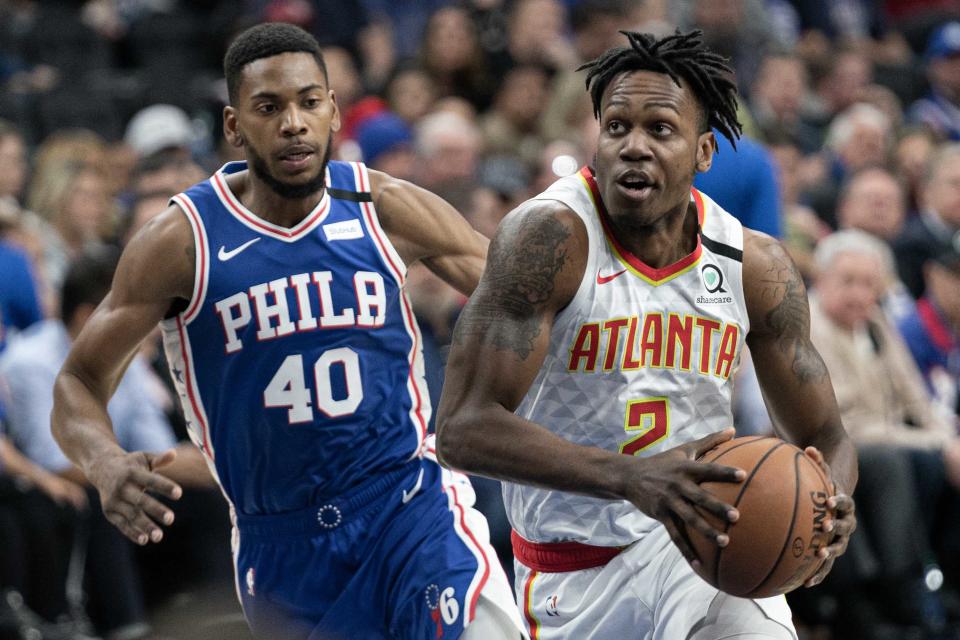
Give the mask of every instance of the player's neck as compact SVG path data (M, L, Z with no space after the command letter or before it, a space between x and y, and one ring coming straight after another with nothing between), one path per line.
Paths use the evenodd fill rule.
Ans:
M615 235L622 245L645 264L653 268L662 268L670 265L689 255L696 247L699 222L696 207L693 202L685 202L648 225L631 225L629 220L612 220Z
M324 189L322 188L310 195L300 198L287 198L278 194L265 183L259 180L248 170L244 179L229 185L244 206L260 218L266 221L285 228L291 228L303 220L308 214L314 210L324 196Z

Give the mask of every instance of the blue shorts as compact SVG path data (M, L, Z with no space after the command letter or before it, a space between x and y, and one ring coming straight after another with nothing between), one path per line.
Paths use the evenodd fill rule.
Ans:
M464 476L444 470L434 461L424 458L373 480L344 497L313 508L276 516L237 516L239 543L237 558L238 589L246 618L257 637L322 640L427 639L456 639L461 635L465 616L473 617L478 596L490 573L490 562L497 562L484 526L470 526L473 492Z

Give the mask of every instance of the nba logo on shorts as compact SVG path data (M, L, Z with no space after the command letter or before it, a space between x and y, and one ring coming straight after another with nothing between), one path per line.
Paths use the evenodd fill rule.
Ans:
M255 571L252 567L247 570L246 576L246 581L247 593L251 596L255 596Z

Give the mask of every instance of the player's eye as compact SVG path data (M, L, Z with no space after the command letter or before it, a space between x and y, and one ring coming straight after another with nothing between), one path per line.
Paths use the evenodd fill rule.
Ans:
M670 134L673 130L671 126L662 122L658 122L653 125L652 129L653 133L659 136L665 136Z
M617 120L613 120L607 123L606 129L608 133L613 134L617 134L625 132L625 127L622 122Z
M257 112L262 114L267 115L275 113L277 109L275 104L268 103L264 103L256 107Z
M320 98L315 97L306 98L303 103L304 107L312 109L319 107L322 102Z

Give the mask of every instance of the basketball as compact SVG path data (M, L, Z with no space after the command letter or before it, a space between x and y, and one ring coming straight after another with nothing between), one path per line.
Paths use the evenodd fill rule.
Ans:
M697 573L705 580L722 591L738 597L761 598L786 593L798 587L820 567L822 561L817 554L827 538L821 527L828 513L826 502L831 495L830 484L822 469L799 448L775 437L743 437L730 440L704 454L700 460L741 468L748 474L742 483L707 482L700 485L722 501L739 509L740 517L736 523L725 523L700 509L711 524L729 536L729 544L722 549L696 531L688 528L688 535L702 562Z

